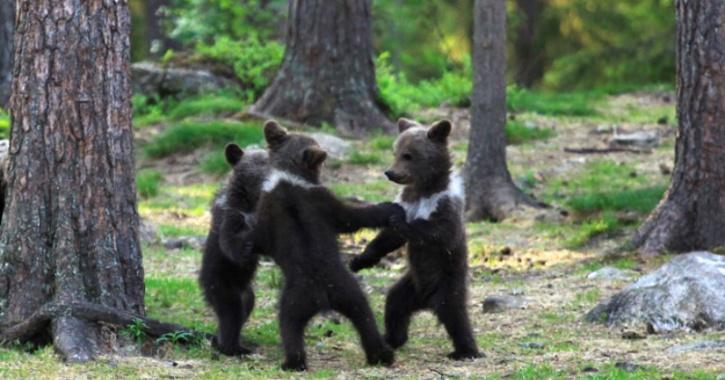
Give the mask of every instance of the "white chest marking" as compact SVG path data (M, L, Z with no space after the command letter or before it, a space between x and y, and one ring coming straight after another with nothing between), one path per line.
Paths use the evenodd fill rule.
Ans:
M317 185L306 180L305 179L290 173L281 170L273 169L267 177L264 182L262 186L262 192L270 192L274 190L281 182L285 182L295 186L301 187L307 189L318 186Z
M432 214L436 211L440 202L446 198L463 200L465 195L464 192L464 186L462 178L456 173L452 173L450 178L448 187L443 191L434 194L428 197L420 199L415 202L406 202L402 200L402 191L395 200L406 212L406 218L408 222L418 219L428 220Z

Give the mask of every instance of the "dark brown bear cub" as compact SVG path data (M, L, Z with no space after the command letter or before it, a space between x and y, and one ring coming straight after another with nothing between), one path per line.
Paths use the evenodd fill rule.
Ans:
M352 270L356 271L373 266L388 253L408 243L409 270L393 287L388 293L385 309L386 341L395 349L407 342L409 324L413 313L423 310L431 310L445 327L453 343L455 351L448 355L452 359L459 360L480 357L466 309L467 293L467 251L465 229L463 221L464 195L462 183L458 177L451 174L451 160L447 145L451 124L447 121L441 121L427 128L402 118L399 122L400 135L395 142L395 163L385 174L392 181L404 186L397 201L406 211L405 220L393 218L392 227L384 230L367 246L363 254L354 258L350 265Z
M305 370L304 330L310 319L323 310L333 309L351 320L358 333L369 364L393 364L394 353L385 343L380 335L366 297L354 277L341 260L337 240L338 234L353 232L364 227L384 227L395 214L402 219L404 212L401 207L392 203L376 205L350 205L340 200L330 191L320 184L320 169L327 156L314 139L301 134L289 133L274 121L268 121L265 126L264 131L269 150L271 173L263 185L263 192L256 214L258 218L254 231L255 251L271 256L284 273L285 281L279 304L279 319L281 336L286 357L282 367L288 370Z
M222 353L228 355L249 354L250 350L239 344L240 330L254 307L254 293L251 287L251 282L257 267L257 256L250 254L252 242L244 239L244 233L249 230L255 219L253 213L260 197L262 183L268 173L268 156L266 151L260 150L244 152L237 144L229 144L225 149L226 160L233 168L233 172L227 184L216 195L212 209L212 219L211 226L205 245L200 276L199 280L206 300L217 315L219 330L214 345Z

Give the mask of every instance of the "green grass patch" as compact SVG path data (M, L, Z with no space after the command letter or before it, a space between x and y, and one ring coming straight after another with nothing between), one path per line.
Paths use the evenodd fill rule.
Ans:
M507 108L513 112L530 112L543 115L556 116L592 116L597 114L595 106L595 102L601 99L601 95L594 92L582 92L562 93L532 91L512 86L507 89Z
M220 150L215 150L205 155L200 163L200 169L205 173L217 175L223 175L227 173L231 170L231 167L228 162L227 162L223 152Z
M554 130L549 128L530 127L519 121L510 121L506 123L505 131L507 144L512 145L522 144L533 141L547 139L554 135Z
M152 169L142 169L137 172L136 177L136 181L137 191L141 198L148 198L153 197L157 195L159 191L160 183L162 180L162 174L156 170Z
M213 116L227 114L232 114L243 110L248 103L236 97L225 95L217 94L215 95L209 95L191 98L183 100L171 108L168 113L169 117L174 120L179 120L194 116Z
M205 332L213 332L216 326L215 322L209 318L204 318L206 307L203 301L196 279L192 278L146 277L146 289L145 300L147 308L147 314L152 318L178 323Z
M201 236L206 235L207 231L205 228L197 228L190 226L181 226L170 224L160 224L158 227L161 234L165 237L197 236Z
M353 165L366 166L377 165L382 164L385 160L383 154L379 152L362 152L356 150L351 153L347 160L347 162Z
M332 184L331 188L339 197L351 197L360 198L369 202L380 202L389 201L394 198L399 190L394 184L388 181L381 180L381 181L368 182L363 184L357 183L349 183L343 182Z
M218 184L195 184L197 185L161 187L157 195L150 198L141 200L139 204L139 211L142 215L161 212L172 212L192 216L201 216L208 210L212 199L219 186Z
M591 213L604 210L627 211L634 211L642 213L646 213L652 210L663 197L665 190L664 186L646 188L603 192L597 192L577 195L572 197L567 201L567 205L573 210L580 213Z
M206 145L219 146L233 141L242 146L261 143L263 136L262 129L258 123L246 122L211 121L206 122L186 121L168 128L154 138L142 148L150 158L157 158L164 157L177 152L187 152Z
M381 151L392 152L394 143L396 138L395 136L383 135L378 135L369 139L367 143L368 147L375 150Z
M3 139L8 139L9 137L11 124L10 126L10 118L8 114L2 109L0 109L0 138Z

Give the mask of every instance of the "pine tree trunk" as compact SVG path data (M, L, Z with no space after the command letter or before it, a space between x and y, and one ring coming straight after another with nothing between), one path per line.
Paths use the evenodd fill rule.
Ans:
M14 10L15 0L2 0L0 3L0 108L4 108L7 106L11 91L12 73L13 32L14 30L15 8Z
M506 5L504 0L476 0L474 8L474 28L473 69L474 83L471 110L471 126L465 173L466 187L467 219L472 220L488 219L502 220L521 204L541 206L516 187L512 180L506 164L506 140L505 135L506 113L506 81L505 77L506 61L505 57L506 39Z
M290 0L285 57L275 80L249 112L264 117L278 117L311 125L332 124L341 132L361 136L377 129L394 130L394 125L388 120L379 107L379 96L376 83L370 23L370 0L365 0Z
M514 45L514 49L516 56L516 71L515 76L517 84L522 87L529 88L536 84L543 77L544 71L544 48L543 44L537 43L537 33L541 16L545 6L544 0L516 0L517 7L524 19L522 23L518 27L516 32L517 36Z
M676 3L677 27L677 96L678 130L675 155L675 165L670 186L664 198L635 235L633 244L642 254L651 255L666 251L685 251L725 246L725 26L725 0L678 1Z
M31 331L35 338L49 335L58 351L69 361L86 361L105 348L99 325L79 316L79 312L50 312L72 304L87 303L137 315L144 313L144 288L135 194L129 70L130 58L129 37L130 19L126 0L73 0L60 3L48 0L22 0L18 2L14 71L17 79L14 83L11 110L13 116L9 158L7 203L0 236L0 320L4 335L31 320L48 320Z

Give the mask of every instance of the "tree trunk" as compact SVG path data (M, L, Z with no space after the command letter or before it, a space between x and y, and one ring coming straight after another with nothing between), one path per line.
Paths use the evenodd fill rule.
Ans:
M522 87L529 88L535 84L543 77L544 71L544 48L543 44L537 43L537 33L542 12L545 6L545 0L516 0L517 7L522 13L524 20L519 26L516 31L517 37L514 43L514 49L516 56L516 70L515 75L517 84Z
M169 49L180 50L181 46L178 42L170 38L164 31L162 23L162 10L169 6L168 0L145 0L144 4L145 8L146 26L146 36L148 40L149 51L153 56L160 57Z
M506 61L505 57L506 39L505 31L506 5L504 0L476 0L474 7L474 28L473 69L474 83L471 110L471 127L465 172L467 207L467 219L472 220L488 219L502 220L520 204L539 205L515 186L506 165L506 142L505 135L506 113L506 82L505 77Z
M330 123L343 133L361 135L377 129L394 130L394 124L388 120L381 110L375 76L370 20L370 0L340 0L336 1L316 0L290 0L285 58L275 80L249 112L262 117L278 117L294 121L315 125Z
M11 91L12 73L13 32L15 17L15 0L1 0L0 3L0 108L4 108L7 106Z
M675 165L670 186L664 198L635 235L633 243L645 256L666 251L685 251L725 246L725 29L725 0L682 1L678 0L676 4L677 26L677 95L678 131L675 152Z
M3 334L12 331L41 310L57 310L48 306L87 303L135 315L144 313L144 288L135 194L129 70L130 58L129 37L130 19L126 0L71 0L60 3L48 0L19 0L15 40L14 84L11 111L13 116L8 169L8 189L5 216L0 234L0 318ZM50 336L57 350L69 361L85 361L107 348L101 338L99 325L74 313L62 311L62 307L24 335Z

